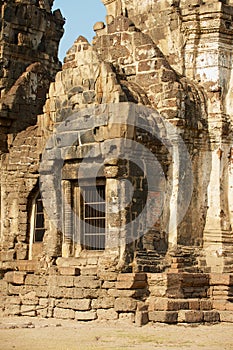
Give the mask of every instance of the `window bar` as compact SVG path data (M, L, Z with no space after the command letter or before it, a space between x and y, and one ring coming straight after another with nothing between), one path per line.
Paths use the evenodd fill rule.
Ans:
M83 188L83 205L84 209L83 212L84 221L83 226L84 230L83 235L83 243L85 248L89 250L103 250L105 245L105 199L104 195L105 191L105 186L97 186L97 188L93 187L87 187ZM98 197L102 197L102 200Z

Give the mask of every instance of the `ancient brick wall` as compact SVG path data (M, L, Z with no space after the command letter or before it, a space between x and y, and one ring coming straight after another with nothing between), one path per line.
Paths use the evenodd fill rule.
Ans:
M232 312L231 295L232 281L229 275L207 274L142 274L119 274L115 272L99 272L95 266L82 269L82 275L79 275L79 268L64 267L59 268L60 273L51 275L41 275L41 269L34 273L14 271L6 273L4 279L0 281L1 287L1 292L0 296L1 304L0 312L1 316L24 316L66 319L74 319L78 321L109 320L123 320L140 326L152 322L156 322L172 324L181 323L215 323L220 321L227 322L232 321Z
M199 246L203 244L203 234L206 223L207 205L207 190L211 169L211 149L207 113L207 102L204 90L196 84L181 76L173 70L162 53L154 43L149 35L144 34L136 29L133 23L126 17L120 16L113 20L109 18L107 27L100 23L95 26L96 36L93 48L84 38L79 37L74 45L68 52L62 71L57 74L55 83L51 84L48 98L45 107L45 114L40 120L44 119L48 129L52 128L53 122L58 125L71 115L89 106L102 103L117 103L129 101L142 104L157 110L163 118L180 128L180 132L186 143L193 165L194 182L192 199L185 218L177 228L177 232L171 236L167 233L168 212L164 211L159 230L165 236L165 245L176 244L190 246ZM108 127L94 125L87 131L91 134L86 140L82 140L82 146L76 147L72 153L70 148L67 161L81 159L85 143L89 144L102 143L109 138L122 137L123 134L118 132L117 128L111 128L111 133L107 132ZM45 238L45 246L51 247L45 250L52 258L61 248L55 246L60 240L60 233L48 222L46 227L50 227ZM56 183L48 190L51 197L57 205L55 221L59 221L61 217L60 201L55 191L60 185ZM172 168L168 161L166 172L167 180L167 206L170 200L169 192L173 179ZM8 163L13 155L15 148L14 144L2 167L6 164L3 180L8 177ZM2 236L8 242L7 235L12 236L11 228L2 224ZM28 244L28 233L20 226L23 233L18 237L25 237L17 242L21 245ZM39 155L42 152L46 137L40 139L41 146L35 145ZM35 183L31 184L31 189L23 192L26 203ZM58 150L64 152L70 147L68 138L68 144L59 145ZM12 212L12 203L7 201L9 208L5 209L5 213ZM32 171L32 178L38 179L38 166L36 172ZM27 167L28 159L21 159L21 165ZM11 221L18 222L17 209ZM166 163L166 152L161 157L161 163ZM147 139L144 143L149 146L154 142ZM26 90L22 91L28 98L31 94ZM18 180L18 174L13 171L12 176ZM29 76L27 80L32 81L34 76ZM12 255L15 248L11 242ZM153 152L160 154L157 147ZM38 165L38 157L33 160ZM39 110L35 109L33 113L37 114ZM145 245L149 246L144 237ZM8 244L4 242L5 250ZM95 154L93 160L99 156ZM205 171L204 181L202 175ZM19 138L24 138L22 133ZM181 198L185 195L180 193ZM52 166L50 170L56 169Z
M231 42L232 3L220 1L125 1L104 0L108 13L106 23L98 22L94 27L96 35L91 46L85 38L79 36L68 52L62 70L57 73L54 81L50 83L59 67L56 55L63 24L60 12L51 13L52 1L1 3L4 22L1 35L7 35L1 46L2 57L10 62L9 66L2 66L9 80L2 79L1 141L1 238L0 267L2 275L2 315L10 314L68 318L82 320L126 318L139 324L148 322L213 322L230 319L232 286L231 275L223 274L233 272L232 229L233 220L232 183ZM99 187L105 186L104 246L90 246L84 244L82 223L85 201L82 196L82 188L91 188L93 178ZM40 191L43 202L43 238L34 243L35 227L35 199ZM22 13L22 23L15 17L14 13ZM45 31L45 20L49 23L52 31ZM11 49L19 55L11 60ZM31 23L29 14L39 19ZM130 189L133 193L128 204ZM152 166L155 157L157 168Z

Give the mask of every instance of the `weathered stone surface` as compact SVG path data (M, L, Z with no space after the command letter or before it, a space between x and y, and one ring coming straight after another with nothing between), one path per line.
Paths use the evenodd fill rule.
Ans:
M26 274L22 272L18 272L14 271L12 272L7 272L5 275L5 280L10 283L17 284L19 285L24 284L25 279L26 275Z
M131 298L125 298L121 297L123 298L118 298L115 300L115 304L114 307L116 311L124 312L135 311L137 306L137 302Z
M118 319L118 313L112 308L108 309L98 309L97 312L97 316L99 320L114 320Z
M57 283L57 286L62 287L74 287L74 277L70 276L57 276L55 279L55 283Z
M24 316L36 316L36 306L34 305L22 305L20 309L20 314Z
M20 305L14 304L11 304L7 305L4 311L4 314L2 315L7 316L13 316L20 315L20 307L21 309Z
M80 288L84 288L93 289L100 288L102 282L94 277L88 276L79 276L81 277L76 277L74 280L74 286Z
M112 289L116 287L116 282L108 281L104 281L103 285L102 286L103 289Z
M233 311L220 311L220 321L223 322L228 322L233 323Z
M213 323L219 322L220 320L220 315L218 311L204 311L204 322Z
M56 318L65 319L74 319L75 317L75 311L70 309L65 309L56 307L54 310L54 314L52 315Z
M75 319L79 321L91 321L96 319L97 317L96 311L91 310L93 311L86 311L84 312L80 311L76 311L75 314Z
M102 298L94 299L91 304L92 308L97 309L106 309L113 308L114 306L115 299L111 297L105 297L107 298Z
M178 320L179 322L192 323L198 323L203 322L204 318L204 315L202 311L186 310L180 310L178 316Z
M116 286L117 289L142 289L146 287L147 283L146 278L146 274L121 274L119 275L118 276Z
M82 276L96 276L97 274L97 267L91 267L85 268L86 267L82 268L81 272Z
M150 311L149 314L149 321L164 323L168 323L170 324L177 323L178 319L178 313L174 311Z
M36 285L36 286L40 285L42 286L46 286L48 282L48 279L44 277L39 276L32 274L27 274L25 281L25 284L32 285Z
M36 292L30 292L26 294L21 297L21 301L23 305L37 305L39 303L39 299L36 295Z
M154 303L154 310L167 311L177 311L183 309L189 309L189 302L185 300L177 300L165 299L161 298L163 299L156 299Z
M60 266L59 271L61 275L76 276L80 275L80 269L75 267L61 267Z
M119 319L120 321L124 321L132 323L135 322L135 314L132 312L122 312L120 313L119 314Z
M116 297L123 297L121 298L127 297L125 298L132 297L141 297L146 294L146 290L145 289L131 290L118 290L114 288L115 289L110 289L107 291L108 295L118 298Z
M90 310L91 306L91 300L89 299L63 299L56 302L56 306L60 308L77 310L82 311Z
M135 318L135 324L140 327L141 326L146 325L149 321L148 311L136 311Z

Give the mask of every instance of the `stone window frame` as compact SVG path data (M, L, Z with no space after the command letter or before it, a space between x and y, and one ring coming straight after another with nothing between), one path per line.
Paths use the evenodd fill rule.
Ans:
M45 232L45 224L44 226L45 220L44 215L44 211L38 210L39 204L43 206L43 203L41 195L40 190L37 190L32 200L31 208L30 223L30 230L29 249L29 260L32 260L33 256L32 249L33 251L33 244L37 243L40 244L44 241L43 240ZM43 224L37 227L37 215L42 215L42 220ZM37 239L36 234L36 230L41 231L43 231L42 236L42 238Z

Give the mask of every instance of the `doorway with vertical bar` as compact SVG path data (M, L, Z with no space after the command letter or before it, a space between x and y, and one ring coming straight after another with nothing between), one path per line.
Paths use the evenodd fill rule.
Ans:
M82 249L99 251L105 249L106 219L106 215L105 184L98 184L91 186L81 186L80 197L81 221L81 241Z

